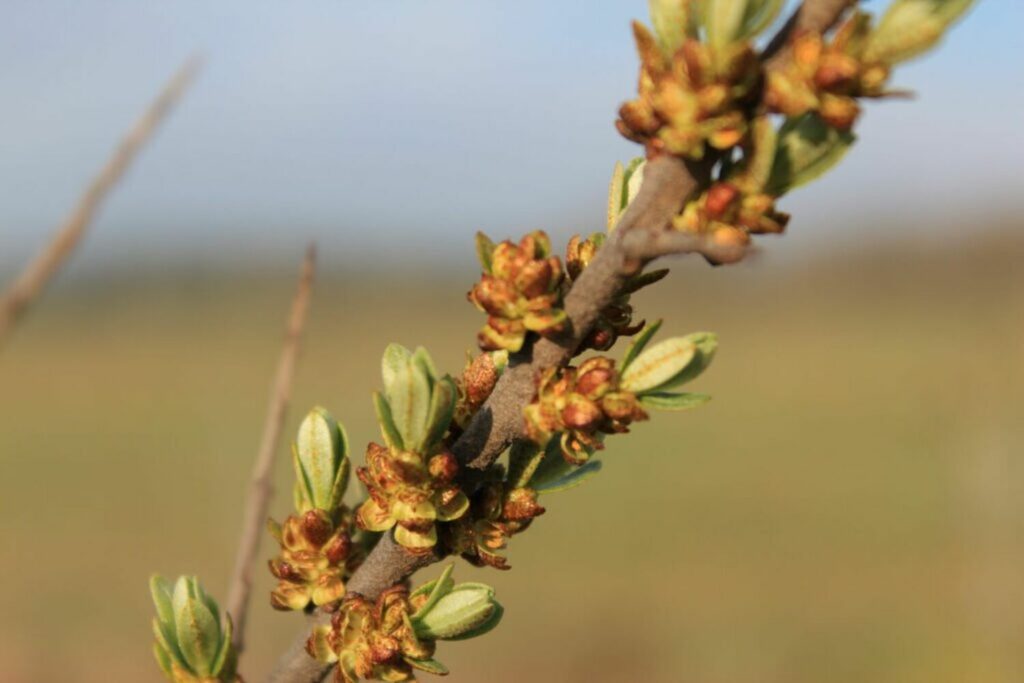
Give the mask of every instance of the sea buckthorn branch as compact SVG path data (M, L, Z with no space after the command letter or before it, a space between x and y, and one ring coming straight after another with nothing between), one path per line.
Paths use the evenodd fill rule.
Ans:
M414 670L446 673L433 657L435 640L475 636L495 626L501 613L488 586L454 587L448 575L410 594L407 582L413 571L456 553L472 563L506 569L508 561L498 552L543 513L539 495L576 485L599 469L595 455L608 435L625 432L651 409L683 410L706 401L704 395L675 391L706 368L715 352L715 335L704 333L665 340L647 348L658 326L634 322L629 295L665 274L643 270L651 260L668 254L698 253L714 265L742 260L754 235L782 233L790 217L776 208L777 199L834 167L851 146L861 98L892 95L886 85L893 66L933 46L972 0L895 0L879 23L853 8L851 0L808 0L762 53L753 42L777 17L783 0L650 0L653 30L633 24L641 65L637 97L622 106L616 128L645 148L646 158L617 169L610 191L608 232L571 241L563 267L543 232L498 245L480 234L476 244L484 275L468 296L488 317L477 339L484 354L472 358L459 379L438 375L425 351L389 346L382 368L385 391L375 397L384 445L371 444L359 477L370 495L350 514L341 502L344 438L334 439L321 460L299 458L298 544L283 543L282 558L271 568L291 593L282 605L315 613L312 636L297 641L281 660L270 681L320 681L336 667L335 680L412 680ZM586 349L608 350L619 337L636 335L620 362L598 355L570 365ZM435 605L449 605L434 626L421 619ZM362 530L356 539L348 526L351 517ZM306 571L289 571L306 560ZM507 464L496 461L507 450Z

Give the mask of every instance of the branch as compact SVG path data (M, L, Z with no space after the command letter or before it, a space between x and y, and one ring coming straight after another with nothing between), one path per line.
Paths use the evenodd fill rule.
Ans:
M801 5L772 39L761 55L762 60L768 68L779 67L788 57L788 44L792 37L804 32L825 33L837 23L847 9L855 5L858 0L808 0Z
M663 155L647 163L641 190L623 215L615 231L580 276L564 300L569 322L567 331L558 338L537 340L510 358L510 362L490 396L451 449L464 467L462 480L467 493L474 491L482 473L518 438L523 437L523 409L533 398L537 374L548 368L567 364L603 309L615 297L627 277L636 272L646 261L668 253L701 252L714 258L725 253L711 254L711 246L687 236L677 238L668 232L669 223L699 187L708 169ZM385 589L404 580L415 571L442 558L438 550L424 556L414 556L402 549L389 534L385 534L346 585L347 590L373 599ZM291 644L268 679L269 683L321 683L334 666L318 663L305 652L305 633ZM854 0L807 0L788 24L809 30L827 30ZM314 623L329 623L329 615L314 616Z
M297 289L292 302L282 349L270 398L261 441L251 476L251 489L244 513L242 531L231 580L226 607L233 620L233 645L239 654L243 649L247 612L252 584L252 569L258 552L260 539L265 526L270 500L273 494L272 469L289 403L298 352L305 323L315 272L315 246L311 244L308 248L302 265Z
M182 66L123 139L111 157L90 184L74 209L42 251L30 262L0 297L0 348L12 331L15 324L65 261L89 227L99 207L111 189L116 186L140 150L150 139L158 126L181 97L198 71L200 61L193 57Z

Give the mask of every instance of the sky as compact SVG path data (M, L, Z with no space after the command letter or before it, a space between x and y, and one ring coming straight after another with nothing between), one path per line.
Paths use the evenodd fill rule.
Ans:
M316 239L327 259L357 265L397 259L433 267L471 258L474 230L504 237L543 227L558 237L602 228L606 186L614 161L635 156L639 148L619 137L612 126L618 105L634 91L637 63L629 28L630 18L647 19L643 0L488 1L342 0L4 0L0 34L0 273L4 280L45 242L122 134L177 67L194 52L206 60L200 78L108 201L74 263L75 273L173 264L294 260L307 240ZM871 103L857 131L861 140L837 171L784 200L782 208L795 214L785 246L797 254L889 236L887 221L897 215L916 233L980 229L973 221L1024 209L1020 180L1023 164L1024 59L1019 54L1024 1L982 0L939 50L898 70L893 84L916 90L916 100Z

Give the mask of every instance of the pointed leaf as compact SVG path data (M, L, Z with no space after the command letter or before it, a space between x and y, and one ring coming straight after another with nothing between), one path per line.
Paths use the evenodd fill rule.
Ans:
M405 448L402 438L394 422L389 405L383 395L379 392L373 392L373 399L376 415L381 428L383 438L388 446L397 450L404 450Z
M494 242L482 231L476 232L476 253L482 269L484 273L490 275L492 271L492 258L495 247Z
M696 347L697 351L692 361L676 376L658 388L662 390L677 387L690 382L704 372L711 363L717 350L718 339L716 334L708 332L698 332L687 335L682 338L692 343Z
M404 661L414 668L420 670L433 674L442 676L448 674L449 670L441 663L434 659L427 659L421 660L408 657L403 657Z
M168 679L173 681L172 664L172 657L162 645L158 642L153 642L153 653L159 667Z
M625 181L624 168L620 162L616 162L613 172L609 187L607 213L607 229L610 233L617 222L622 210L622 199L625 186Z
M740 38L747 39L755 37L771 25L777 17L785 4L785 0L750 0L742 24Z
M427 429L423 440L419 446L420 451L429 454L442 439L450 426L453 418L457 400L457 389L453 380L446 376L434 385L431 400L427 421Z
M697 351L695 345L684 337L677 337L662 341L647 349L637 357L621 375L620 386L627 391L638 393L654 390L667 384L685 368L694 357Z
M708 42L713 51L719 55L724 54L729 45L742 37L743 23L751 0L716 0L704 4L704 20Z
M500 622L504 613L504 608L500 603L492 602L492 609L488 618L477 626L458 635L451 636L443 639L450 641L458 641L471 639L485 634L494 629Z
M381 368L384 391L384 395L390 400L391 395L399 370L406 368L411 360L411 352L400 344L392 343L387 346L383 355Z
M170 583L160 575L155 574L150 577L150 588L152 599L156 608L159 620L163 623L170 624L174 624L174 614L171 601L172 595L172 591Z
M510 451L508 472L506 478L506 485L509 490L527 486L544 458L546 452L544 447L527 440L519 440L514 442Z
M681 411L699 406L709 402L711 398L708 394L691 393L652 392L639 396L640 404L651 409Z
M454 581L451 577L455 564L449 564L444 569L438 579L429 582L420 587L410 595L410 598L414 598L420 595L427 594L428 596L426 601L411 617L414 621L430 611L440 598L450 592L454 586Z
M823 175L841 160L856 139L852 133L839 131L827 125L817 114L810 113L800 117L787 120L780 130L778 136L778 145L767 189L768 193L778 197Z
M230 615L226 613L223 633L222 633L220 645L211 667L211 674L217 676L229 661L229 657L233 654L231 644L233 628L233 623Z
M297 445L293 443L291 448L293 468L296 480L293 492L295 508L300 512L304 512L314 507L313 500L313 495L310 481L301 463L298 452Z
M863 58L869 63L878 62L891 65L913 58L929 50L937 44L951 25L961 17L973 4L973 0L893 0L876 29L870 34Z
M177 643L183 657L193 671L200 676L211 676L211 665L215 658L220 644L220 627L217 620L197 593L194 580L182 576L175 587L172 601L175 614Z
M421 443L426 431L426 421L431 399L430 383L426 371L420 366L410 361L395 369L394 379L388 392L388 402L394 422L403 442L407 448L412 448Z
M415 632L418 637L430 640L448 640L464 638L468 632L478 632L481 627L491 623L497 604L493 599L494 591L489 585L477 583L463 583L455 586L438 599L430 610L426 612L413 622Z
M663 321L659 319L647 324L633 339L627 348L620 366L620 373L624 373L643 350L660 328Z
M296 440L296 449L301 466L307 478L312 504L319 509L330 509L331 498L337 478L338 469L346 455L345 435L339 425L325 409L316 406L305 418L300 425Z
M652 24L657 38L658 44L665 56L670 59L682 45L688 36L694 36L696 32L695 19L693 10L694 0L649 0L649 10Z
M578 466L568 463L559 454L556 460L552 459L552 465L543 472L538 471L538 476L529 485L539 494L554 493L575 488L600 471L602 467L601 461L592 459L583 464Z

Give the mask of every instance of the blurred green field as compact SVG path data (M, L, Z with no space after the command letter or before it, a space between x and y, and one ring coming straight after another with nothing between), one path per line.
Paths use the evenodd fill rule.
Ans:
M645 681L697 683L1006 683L1024 681L1024 279L1024 242L993 238L927 253L908 248L816 258L814 265L779 264L769 255L743 267L713 270L696 261L679 262L667 283L638 299L643 316L667 316L667 333L712 329L721 335L720 355L698 384L716 399L689 414L661 414L610 444L603 473L585 487L546 498L548 513L510 547L511 573L486 572L507 609L503 626L479 642L442 644L438 656L453 670L450 681ZM0 677L5 681L157 681L150 653L148 573L196 573L222 599L292 283L291 272L214 275L185 271L55 287L0 356ZM319 402L342 418L358 451L376 435L368 393L378 384L378 355L388 341L427 345L441 366L456 371L480 321L463 296L474 276L468 255L465 269L439 277L370 272L345 279L323 276L317 286L288 429L290 434L305 409ZM243 673L256 682L300 627L300 617L273 613L265 601L271 577L261 571ZM281 457L274 515L288 509L288 469ZM457 579L484 574L460 563Z

